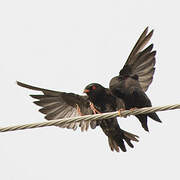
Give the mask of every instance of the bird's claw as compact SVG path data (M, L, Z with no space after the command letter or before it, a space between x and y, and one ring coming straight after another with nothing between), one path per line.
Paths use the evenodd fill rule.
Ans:
M132 111L137 110L139 108L135 107L128 110Z
M100 114L102 113L95 108L93 103L91 101L90 103L90 107L94 114Z
M122 110L123 111L126 109L122 108L118 110L118 114L121 118L122 117ZM123 116L124 117L126 118L128 116Z

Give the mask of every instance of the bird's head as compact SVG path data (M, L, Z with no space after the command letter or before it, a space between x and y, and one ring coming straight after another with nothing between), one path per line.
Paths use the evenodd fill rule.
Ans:
M94 97L92 98L97 98L98 96L102 96L104 94L105 90L105 88L101 85L97 83L92 83L88 85L87 85L84 90L83 92L86 93L90 98Z

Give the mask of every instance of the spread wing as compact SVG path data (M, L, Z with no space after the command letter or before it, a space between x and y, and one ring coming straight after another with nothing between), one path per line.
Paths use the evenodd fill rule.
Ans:
M148 26L141 35L130 54L123 68L120 72L120 75L137 76L140 84L144 92L145 91L146 91L151 83L153 79L153 77L155 70L155 59L156 51L152 51L153 47L153 44L149 45L148 47L144 49L144 48L147 44L151 38L153 34L153 29L149 34L148 31Z
M69 93L56 91L40 88L22 83L17 81L17 83L19 86L33 90L42 92L44 94L38 95L30 95L31 97L36 99L36 101L34 101L35 104L42 107L39 111L44 114L45 114L45 119L50 120L55 120L63 118L67 118L71 117L80 116L80 112L82 115L86 115L93 114L93 112L90 107L89 104L88 97L86 96L81 96L73 93ZM96 121L88 122L82 121L82 123L76 123L64 124L62 127L70 128L75 130L78 126L80 126L82 131L88 129L89 125L93 128L97 127L96 126Z

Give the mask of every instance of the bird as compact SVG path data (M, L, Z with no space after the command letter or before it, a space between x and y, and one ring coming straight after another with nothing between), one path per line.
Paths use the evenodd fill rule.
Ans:
M105 88L101 85L97 83L92 83L85 87L84 93L86 93L90 102L92 102L96 110L97 109L99 114L99 112L103 112L102 113L115 111L119 108L120 109L124 107L124 104L122 100L117 98L111 94L110 90L107 88ZM121 149L121 150L125 152L126 150L125 144L124 143L124 139L128 145L132 148L134 147L132 143L131 144L131 140L135 141L139 141L135 138L139 136L123 131L125 130L123 130L121 129L116 118L109 118L111 119L101 120L99 124L103 131L108 137L109 144L112 151L114 148L118 150L118 145Z
M145 49L145 47L151 38L153 34L153 30L151 30L148 34L148 26L143 32L136 43L122 69L120 70L119 75L112 78L109 83L109 88L112 94L116 97L120 98L124 101L125 105L125 109L129 110L130 109L147 107L151 107L152 105L151 101L145 93L152 81L155 70L155 66L156 58L155 60L156 52L153 48L153 44L151 44L147 47ZM144 114L136 115L145 131L149 131L148 125L147 122L147 117L149 117L154 120L158 122L162 122L156 113L147 113L149 114Z
M42 107L39 111L45 115L45 119L50 120L54 120L64 118L86 115L97 113L107 112L114 111L120 108L124 107L123 101L120 99L115 97L111 94L110 90L97 83L92 83L86 86L83 92L87 95L79 95L77 94L50 90L37 87L33 86L17 81L17 85L26 88L33 90L42 92L44 94L34 95L30 95L31 97L36 99L35 104ZM79 125L82 131L87 130L89 126L93 129L100 126L103 131L108 138L108 142L111 150L119 152L120 151L127 152L124 142L125 141L132 149L134 146L131 141L135 141L138 142L138 136L134 134L128 132L120 128L116 118L110 118L112 119L107 119L96 121L87 122L83 121L79 124L74 122L69 124L64 124L63 128L64 127L76 130Z

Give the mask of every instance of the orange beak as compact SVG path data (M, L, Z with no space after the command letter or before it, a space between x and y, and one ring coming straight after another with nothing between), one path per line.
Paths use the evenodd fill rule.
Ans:
M91 91L87 89L86 88L83 92L83 93L87 93Z

